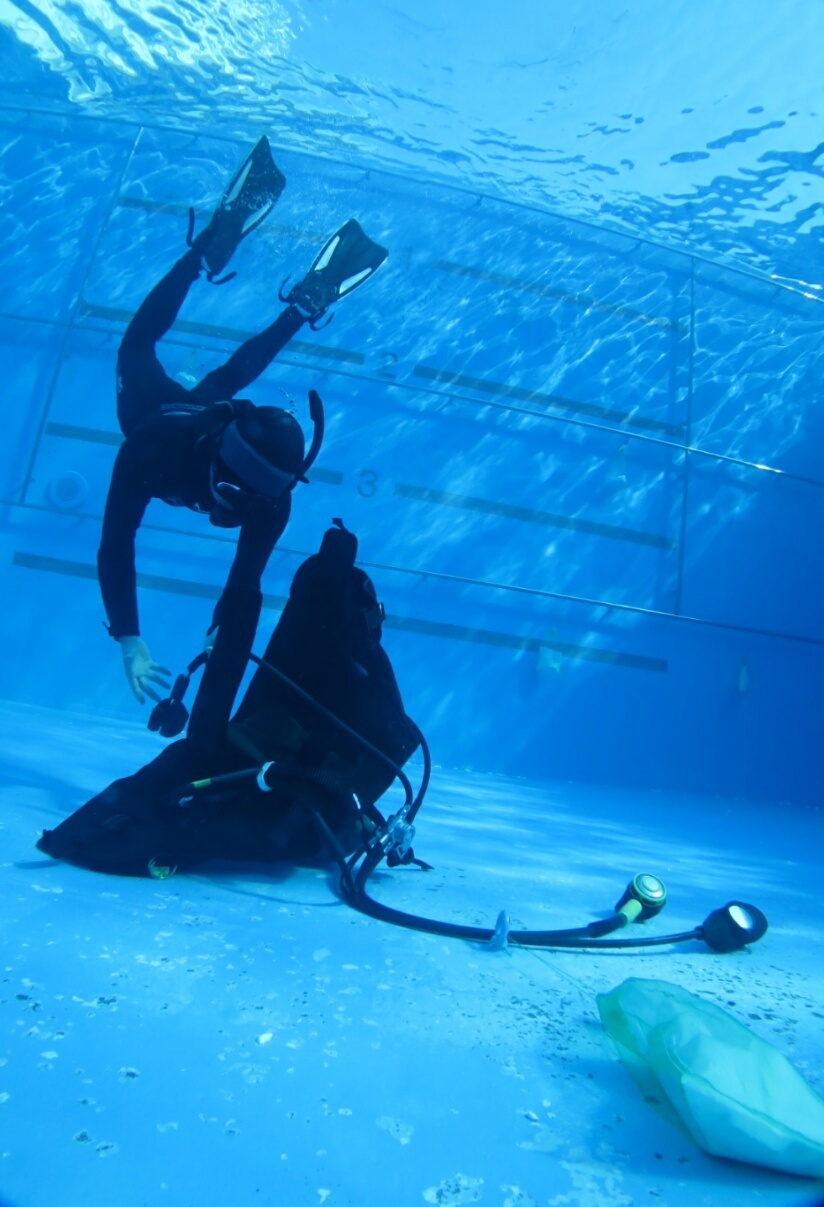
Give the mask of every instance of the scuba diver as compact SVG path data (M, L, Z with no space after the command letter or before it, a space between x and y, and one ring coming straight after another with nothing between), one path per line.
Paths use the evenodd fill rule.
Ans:
M194 211L189 212L188 250L148 295L131 320L120 345L117 362L117 416L125 440L116 457L106 504L98 560L98 577L111 636L119 642L127 678L137 700L159 699L153 683L168 689L169 670L154 662L139 630L134 543L148 503L153 498L208 515L211 525L240 529L236 554L227 585L259 577L290 517L291 491L303 479L319 450L324 419L318 396L309 394L315 433L307 456L302 429L292 415L278 407L256 405L235 396L259 376L305 322L314 329L330 307L370 277L385 260L388 252L370 239L352 218L326 242L305 277L279 298L287 307L270 326L241 345L223 365L209 373L190 389L168 377L156 354L156 343L169 331L192 284L205 268L209 280L219 285L236 274L217 279L239 244L270 212L286 184L264 135L238 170L206 227L193 239ZM220 623L224 603L222 598L215 609L210 636Z
M265 862L328 857L306 805L321 816L342 850L351 853L384 821L375 804L394 779L393 763L401 766L418 747L421 734L406 715L391 663L380 642L384 613L368 575L354 566L358 539L337 520L324 536L319 552L302 563L294 577L287 602L258 668L235 714L229 717L251 651L262 602L259 578L237 575L224 591L221 621L211 653L201 653L154 712L149 726L170 737L182 731L187 715L182 697L196 664L206 662L185 738L170 745L138 773L117 781L39 839L37 848L53 857L98 871L159 878L216 857ZM218 776L217 791L193 793Z

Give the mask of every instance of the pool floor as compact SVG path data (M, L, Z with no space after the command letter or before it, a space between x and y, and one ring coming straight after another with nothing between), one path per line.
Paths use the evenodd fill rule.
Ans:
M515 780L438 768L419 820L416 852L435 867L381 872L373 883L376 897L411 911L488 927L505 908L514 924L540 928L580 925L610 910L635 871L655 871L669 885L670 905L642 933L686 931L733 897L759 905L771 920L767 937L750 951L722 957L694 944L635 955L503 950L397 929L354 913L336 898L332 870L220 866L161 882L102 876L44 860L34 840L112 778L132 770L158 750L158 740L139 726L0 704L2 788L2 992L0 996L0 1199L4 1207L273 1204L289 1207L412 1207L419 1204L561 1207L804 1205L816 1202L821 1185L713 1159L659 1117L630 1081L599 1021L594 997L632 976L670 980L723 1006L784 1052L819 1091L824 1085L824 963L819 925L824 816L819 810Z

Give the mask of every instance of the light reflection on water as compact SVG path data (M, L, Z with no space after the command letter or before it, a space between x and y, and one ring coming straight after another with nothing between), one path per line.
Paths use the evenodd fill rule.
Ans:
M69 6L51 0L31 7L8 0L0 18L19 44L8 79L12 96L34 91L99 114L204 126L241 136L266 125L279 144L340 155L348 159L452 179L462 185L655 234L662 239L714 251L790 279L820 285L822 259L817 235L824 184L819 159L817 71L818 6L811 0L762 7L757 22L746 5L637 7L605 2L595 23L574 3L559 9L521 0L506 22L490 0L467 10L420 1L387 7L367 0L225 0L168 4L88 0ZM632 61L633 71L615 74L614 64ZM35 62L46 65L54 79L43 78Z

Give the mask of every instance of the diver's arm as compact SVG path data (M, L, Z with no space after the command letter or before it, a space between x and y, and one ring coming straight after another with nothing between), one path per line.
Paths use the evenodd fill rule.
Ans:
M139 703L144 703L146 695L159 699L152 682L167 690L169 671L153 661L146 645L139 634L135 558L135 537L151 495L146 485L146 476L141 461L140 450L127 440L120 450L115 462L104 514L102 537L97 559L99 580L110 633L120 644L126 676L132 691Z
M104 513L101 541L97 557L99 583L112 637L119 640L122 636L139 636L135 559L135 537L151 496L144 483L139 455L127 439L119 451L114 466Z

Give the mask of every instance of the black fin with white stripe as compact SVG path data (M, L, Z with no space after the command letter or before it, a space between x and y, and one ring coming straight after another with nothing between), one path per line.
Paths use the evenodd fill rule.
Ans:
M275 163L267 137L263 135L233 176L207 228L193 241L194 212L190 210L189 244L200 248L210 281L219 285L236 274L217 280L218 273L222 273L241 241L262 223L274 207L286 184L286 179Z
M347 295L373 275L386 259L389 251L368 237L355 219L350 219L329 239L319 253L305 277L286 294L284 282L279 295L281 301L294 305L304 311L313 328L332 305Z

